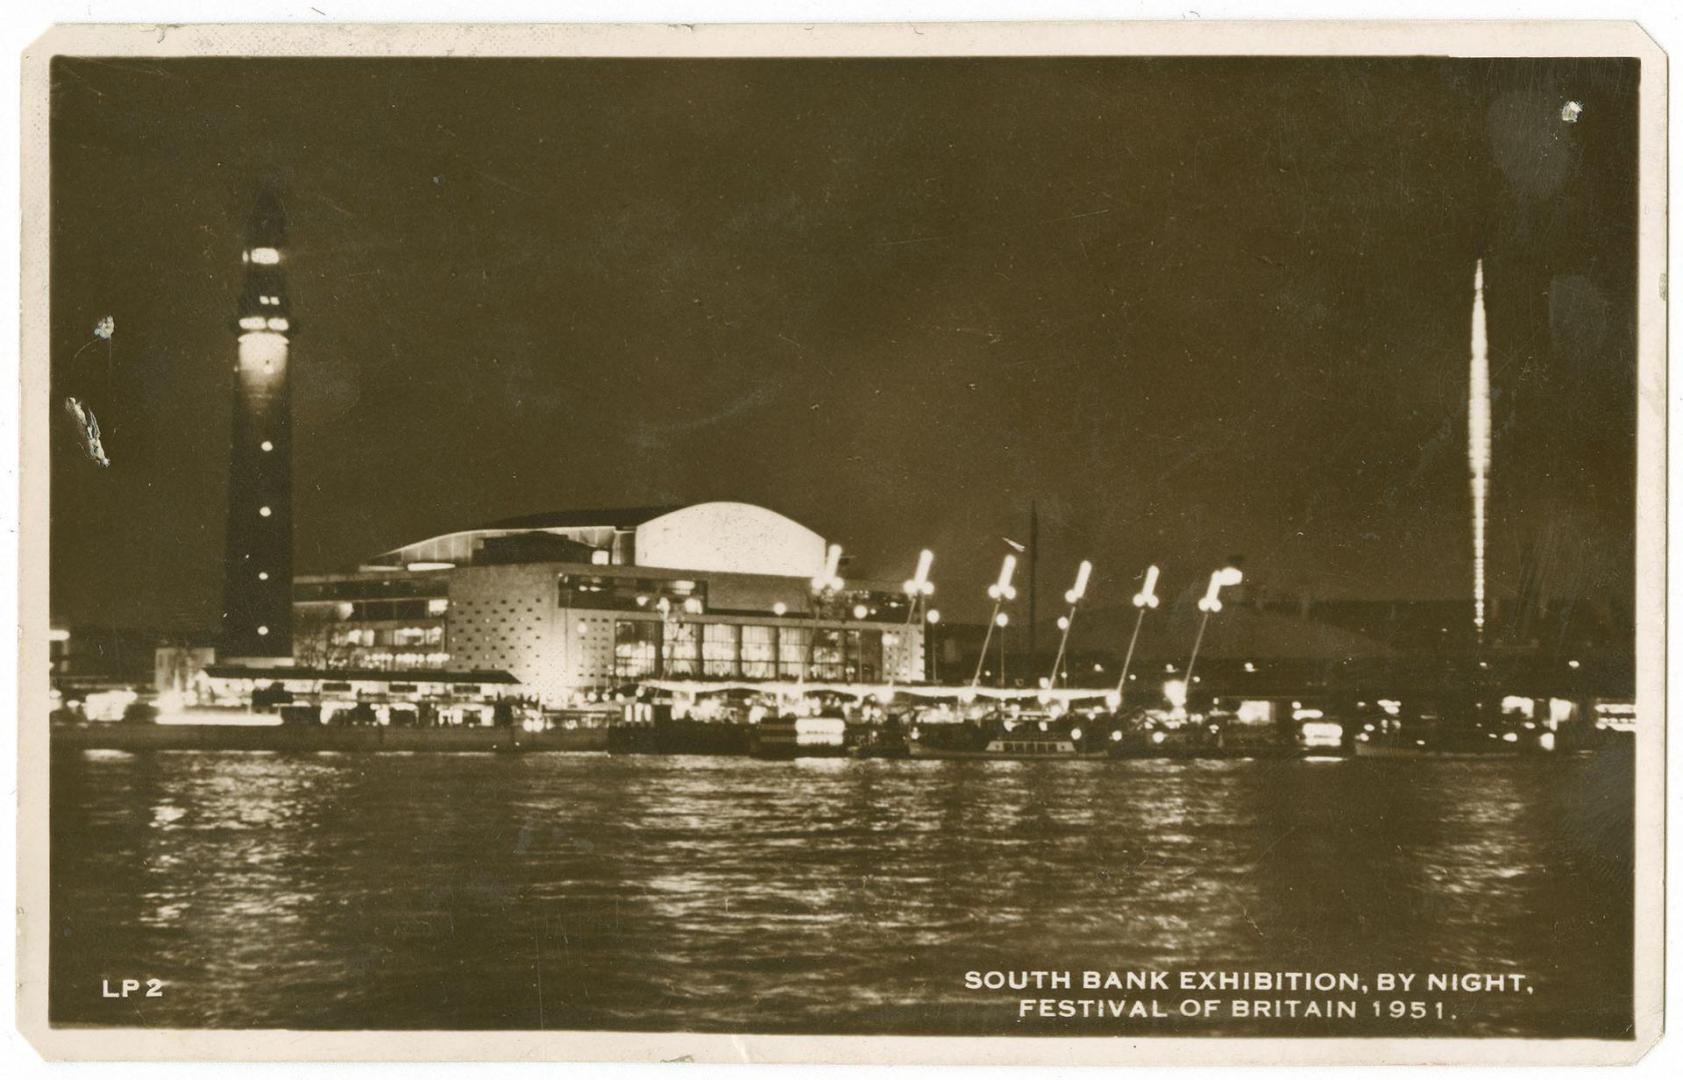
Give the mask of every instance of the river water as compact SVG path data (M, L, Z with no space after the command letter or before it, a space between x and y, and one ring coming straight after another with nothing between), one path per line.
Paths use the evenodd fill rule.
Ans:
M1481 760L1141 761L1112 763L865 761L762 762L736 758L65 751L52 757L51 1017L54 1023L205 1027L678 1030L724 1032L1011 1034L1514 1035L1626 1037L1631 1022L1632 772L1629 754ZM1358 1019L1018 1018L1020 998L1161 999L1157 1009L1211 994L966 989L967 971L1348 971L1358 972L1523 974L1528 991L1363 996ZM1426 1019L1372 1018L1372 999L1430 998ZM103 997L124 978L163 980L160 996ZM1341 995L1262 993L1237 997L1317 999Z

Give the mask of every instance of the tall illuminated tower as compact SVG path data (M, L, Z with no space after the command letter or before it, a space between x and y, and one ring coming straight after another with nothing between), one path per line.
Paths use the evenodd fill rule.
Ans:
M1484 639L1486 607L1485 552L1486 544L1486 505L1488 493L1488 476L1491 464L1491 420L1487 336L1482 267L1480 259L1475 268L1474 297L1472 316L1469 391L1469 463L1472 509L1474 626L1477 641L1481 647Z
M265 187L256 201L242 255L245 278L236 321L237 351L233 389L232 428L221 653L238 657L289 657L291 653L292 520L291 427L288 356L292 322L283 273L286 222L276 194Z

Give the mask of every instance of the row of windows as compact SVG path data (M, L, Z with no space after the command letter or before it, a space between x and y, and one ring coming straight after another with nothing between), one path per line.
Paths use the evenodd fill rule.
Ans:
M884 635L882 631L798 626L618 620L615 624L614 676L625 680L662 677L777 678L805 678L826 681L877 681L882 677Z
M399 646L440 645L444 642L444 627L439 625L386 628L363 627L337 630L332 635L333 644L353 646Z
M422 597L445 597L448 591L448 584L443 575L424 575L413 577L373 578L297 583L293 585L293 599L300 602L350 600L367 600L379 598Z
M1069 744L1058 742L1036 741L1027 742L1007 741L1002 744L1004 752L1008 753L1031 754L1066 754L1071 752Z
M351 668L388 671L395 670L444 669L449 662L452 654L441 649L430 651L395 651L387 646L354 647L347 650L349 655L341 659L343 666Z
M559 607L604 610L639 610L699 614L708 609L708 583L682 579L668 580L597 575L561 575L558 581L558 603ZM820 604L820 612L824 618L893 623L905 621L908 599L900 594L858 590L828 597ZM789 605L779 604L774 609L780 616L791 610Z
M453 697L474 697L496 693L495 688L484 688L477 684L464 684L445 685L443 692ZM347 681L323 681L320 685L321 692L326 693L338 692L342 693L351 691L353 685ZM412 694L418 691L418 684L394 682L386 685L385 692L393 694L408 693Z
M435 618L447 613L449 601L443 598L408 600L375 600L341 601L336 608L337 617L342 621L354 621L358 622L408 620Z
M562 575L558 581L558 607L606 610L660 610L664 600L666 609L698 612L705 609L707 594L705 583L684 579L665 580L595 575Z

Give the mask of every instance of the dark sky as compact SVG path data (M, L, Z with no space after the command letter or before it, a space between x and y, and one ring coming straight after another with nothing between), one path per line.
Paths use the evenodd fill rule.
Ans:
M1076 559L1095 560L1094 596L1111 603L1149 560L1175 593L1236 552L1260 587L1327 597L1452 597L1471 588L1465 437L1468 332L1474 259L1485 256L1496 417L1490 552L1493 592L1513 592L1524 552L1537 551L1553 593L1627 600L1633 587L1636 61L1237 60L58 60L53 77L53 617L73 623L209 628L219 609L235 308L244 225L259 180L278 176L292 221L298 570L327 571L420 536L541 509L740 499L778 509L848 546L856 574L900 580L927 544L946 605L981 592L1038 501L1047 587L1061 591ZM56 402L74 392L98 411L112 468L82 459ZM101 345L72 358L107 313L118 326L108 380ZM1559 118L1567 99L1584 104L1577 124Z

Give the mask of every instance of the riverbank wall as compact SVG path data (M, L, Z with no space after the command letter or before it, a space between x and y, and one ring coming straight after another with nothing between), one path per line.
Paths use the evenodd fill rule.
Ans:
M50 739L53 749L146 751L151 750L228 750L302 752L395 752L604 752L608 749L606 728L530 732L510 727L440 727L342 726L290 724L267 726L124 723L54 724Z

